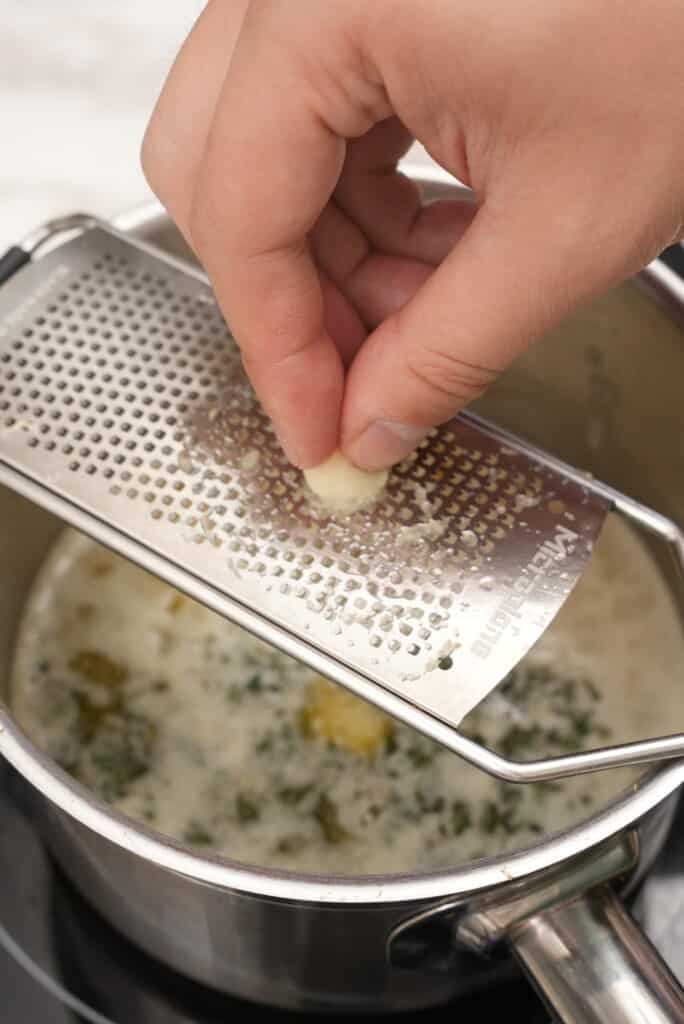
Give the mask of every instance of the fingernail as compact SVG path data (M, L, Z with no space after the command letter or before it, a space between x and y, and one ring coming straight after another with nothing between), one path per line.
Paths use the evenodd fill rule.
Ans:
M276 438L286 457L291 464L299 468L303 468L303 463L301 450L299 446L295 441L293 437L288 436L287 432L279 428L274 426L274 431Z
M370 470L379 470L388 468L402 460L426 437L431 428L416 426L384 420L377 420L370 424L350 445L346 446L346 453L357 465Z
M274 434L288 461L297 468L304 470L320 465L331 453L336 446L335 439L322 435L320 431L313 437L309 438L309 444L305 447L293 433L274 426ZM326 439L330 442L326 445Z

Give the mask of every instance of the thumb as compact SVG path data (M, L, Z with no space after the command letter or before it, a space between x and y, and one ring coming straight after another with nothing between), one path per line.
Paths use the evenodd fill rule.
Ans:
M580 201L572 211L558 194L545 200L537 194L504 210L487 200L453 251L404 307L378 327L360 349L350 369L346 385L341 424L342 447L349 459L365 469L387 468L409 454L431 428L452 418L465 404L479 396L536 337L568 313L578 301L611 283L610 266L593 266L587 251L588 211ZM604 260L606 249L598 246Z

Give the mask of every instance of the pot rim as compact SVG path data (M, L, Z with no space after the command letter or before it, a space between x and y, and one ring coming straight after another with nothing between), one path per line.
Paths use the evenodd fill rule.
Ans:
M657 768L588 820L527 849L445 871L387 876L330 876L304 875L244 865L223 857L195 854L172 840L133 822L93 797L91 793L68 776L24 735L4 704L0 703L0 754L49 801L76 821L122 848L165 869L212 886L279 900L329 904L391 904L436 899L488 889L552 867L632 826L684 783L684 760ZM684 281L657 259L638 275L638 279L654 296L655 300L675 310L684 310ZM113 225L124 232L141 233L145 226L166 217L162 206L153 200L113 218ZM454 179L437 167L428 167L408 161L403 166L407 173L424 185L458 186Z

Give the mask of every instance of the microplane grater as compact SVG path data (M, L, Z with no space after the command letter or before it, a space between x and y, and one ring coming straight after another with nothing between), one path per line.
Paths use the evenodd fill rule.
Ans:
M522 780L568 774L623 761L591 762L587 752L545 762L511 763L460 735L454 728L508 673L544 631L580 575L616 495L507 434L472 417L461 416L431 433L412 455L393 470L384 493L368 510L343 517L327 516L307 490L301 473L288 463L244 373L239 352L201 273L85 217L79 229L12 276L0 290L0 480L199 600L495 774ZM611 750L640 749L628 760L646 760L642 743Z

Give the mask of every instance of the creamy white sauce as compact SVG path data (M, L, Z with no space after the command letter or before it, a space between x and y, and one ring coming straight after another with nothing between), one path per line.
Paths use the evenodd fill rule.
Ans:
M16 717L35 743L126 815L200 849L218 851L242 862L320 873L388 873L439 868L533 844L542 833L565 827L595 811L636 777L629 771L604 772L546 786L515 787L502 784L400 724L391 725L371 756L340 749L306 728L313 673L77 533L64 533L38 577L27 607L16 652L12 696ZM466 719L463 729L519 759L675 731L684 725L684 703L681 692L682 638L678 615L656 568L638 539L622 522L610 520L585 575L550 629L509 680Z

